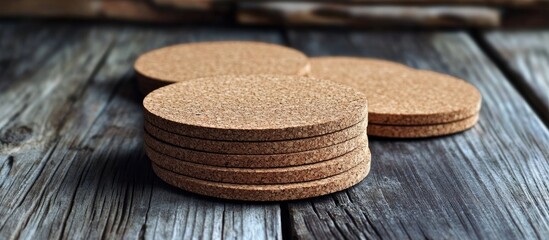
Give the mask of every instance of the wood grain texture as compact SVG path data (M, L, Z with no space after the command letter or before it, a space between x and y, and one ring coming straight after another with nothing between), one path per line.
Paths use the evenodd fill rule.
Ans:
M56 27L50 26L44 26L40 27L35 24L29 23L15 23L3 22L0 26L0 49L3 49L0 52L0 94L9 89L9 86L17 82L15 80L24 78L34 73L40 65L44 64L47 59L57 50L56 48L63 42L65 37L70 37L69 33L70 29L66 26L60 26Z
M549 157L549 131L503 75L468 35L462 32L444 33L425 33L357 32L302 30L288 33L290 44L313 56L326 55L350 55L383 58L405 63L412 66L451 74L467 80L479 88L483 96L483 104L479 125L464 133L440 138L402 141L398 140L370 139L372 158L372 171L365 181L350 190L305 202L293 202L288 205L294 235L300 239L319 238L378 238L405 239L409 238L448 239L478 238L505 239L543 238L549 235L549 166L546 161Z
M0 22L0 117L0 239L33 238L165 238L191 239L212 238L282 239L282 211L277 203L253 204L213 199L183 192L167 185L154 176L142 149L142 122L141 99L136 89L131 66L136 56L146 50L172 43L207 40L238 39L283 42L281 34L270 30L167 26L139 27L120 24L77 25ZM417 67L449 73L470 81L482 91L484 102L479 125L467 132L447 137L412 141L371 139L372 171L369 177L358 186L347 191L316 199L289 202L288 207L293 234L299 238L542 238L549 235L549 165L549 132L513 87L468 35L461 33L415 33L320 31L290 31L288 38L293 45L312 55L347 55L370 56L394 60ZM545 49L542 43L523 48Z
M142 117L141 100L134 83L132 65L137 55L146 50L171 43L223 38L240 39L259 39L276 42L282 40L277 32L252 32L203 28L190 31L185 28L167 28L163 29L100 25L31 25L27 32L8 25L0 25L0 31L9 33L21 42L9 42L3 38L1 44L11 46L2 51L2 61L10 63L1 73L4 81L9 82L0 97L0 101L7 103L0 105L0 179L0 239L25 238L74 238L79 239L112 238L148 238L204 239L215 238L281 239L281 212L278 204L245 204L201 197L172 188L154 176L149 163L142 150ZM22 66L26 60L35 65L27 69ZM42 37L38 33L49 35L40 41L31 39ZM11 75L12 80L3 78Z
M464 6L446 5L424 6L396 5L363 5L339 3L291 2L251 2L237 4L236 18L239 23L251 25L300 26L336 26L369 27L404 26L473 27L492 27L499 26L501 13L498 8L479 6Z
M486 32L483 36L494 56L500 61L502 66L510 71L515 84L522 94L535 108L547 125L549 125L549 31L530 30L532 31L494 31Z
M202 1L185 1L188 3L176 3L171 0L114 0L80 0L76 1L68 0L22 0L4 2L0 11L0 16L7 17L46 17L90 19L114 19L130 21L167 22L185 22L189 23L204 22L219 22L228 20L229 11L225 8L214 8L211 3Z

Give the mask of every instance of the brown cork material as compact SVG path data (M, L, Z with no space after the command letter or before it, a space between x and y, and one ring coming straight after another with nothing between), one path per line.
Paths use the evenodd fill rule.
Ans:
M367 117L367 101L365 95L351 88L331 82L308 77L296 76L268 75L249 75L247 76L223 76L186 81L166 86L156 90L147 95L143 102L145 113L145 119L150 123L174 133L191 137L216 140L237 141L269 141L284 140L313 137L335 132L355 125Z
M219 167L193 163L180 160L160 153L154 150L149 147L145 146L146 152L152 162L163 168L179 174L199 179L217 182L245 184L278 184L302 182L315 180L337 175L350 169L366 159L370 160L370 154L367 148L361 147L339 157L312 164L289 167L277 168L233 168Z
M330 146L341 143L356 137L367 131L367 121L364 120L358 124L336 132L314 137L291 140L271 141L248 141L244 142L240 141L219 141L204 139L189 137L168 132L145 121L145 129L147 133L156 138L168 143L184 148L207 152L231 154L274 154L299 152L317 149Z
M453 122L440 124L428 125L420 125L416 126L408 125L403 126L391 125L384 125L370 124L368 127L368 135L373 136L383 137L398 138L420 138L440 136L447 135L464 131L473 127L477 122L479 118L478 114L474 115L474 116L461 120Z
M267 43L243 41L218 41L212 42L193 43L174 45L154 50L141 55L136 61L134 65L137 74L141 81L152 83L157 86L199 78L223 75L231 75L235 74L244 75L266 74L283 75L306 75L309 70L308 59L304 54L294 49L283 46Z
M257 168L287 167L300 165L311 164L319 162L328 159L336 158L354 150L360 146L364 146L368 147L368 139L365 131L359 136L338 144L326 147L308 151L285 154L269 154L249 155L227 154L211 153L178 147L161 141L145 133L144 138L145 145L161 153L184 161L213 166L230 167Z
M137 75L137 83L139 91L144 95L144 96L153 91L161 87L171 84L167 82L161 81L152 80L138 74ZM302 72L304 74L298 74L301 75L307 75L310 70L310 64L307 64L305 68L304 68Z
M397 63L371 59L346 57L320 57L311 59L311 76L330 80L353 87L367 95L369 104L369 122L377 124L398 125L416 125L446 123L460 120L470 117L479 112L481 104L481 95L475 87L464 81L448 75L424 70L416 70Z
M175 186L187 191L208 196L226 199L252 201L278 201L302 199L324 195L340 191L348 188L360 182L366 177L370 170L370 161L366 160L355 167L343 173L323 179L299 183L281 184L257 185L250 185L227 183L223 183L201 180L178 174L162 168L155 164L152 164L153 170L159 178L171 185Z

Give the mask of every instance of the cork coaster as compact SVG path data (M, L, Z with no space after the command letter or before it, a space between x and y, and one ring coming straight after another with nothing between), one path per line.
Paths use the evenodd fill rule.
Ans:
M334 145L356 137L362 133L367 131L367 121L363 120L362 122L350 127L336 132L314 137L291 140L269 141L220 141L189 137L168 132L145 121L145 130L152 136L165 142L184 148L216 153L235 154L269 154L292 153L312 150Z
M193 163L180 160L160 153L154 150L149 147L145 146L146 152L152 162L163 168L179 174L199 179L217 182L247 184L277 184L302 182L315 180L337 175L350 169L366 159L370 160L370 154L368 149L363 146L339 157L312 164L289 167L275 168L233 168L219 167Z
M299 51L294 49L269 43L242 41L217 41L174 45L154 50L141 55L135 62L134 67L140 81L152 83L158 87L176 82L184 81L193 79L213 76L238 74L243 75L268 74L281 75L304 75L308 73L310 68L307 57Z
M473 127L477 122L479 118L479 114L476 114L471 117L461 120L453 122L440 124L428 125L411 126L411 125L400 126L394 125L384 125L370 124L368 127L368 135L373 136L383 137L400 138L420 138L440 136L461 132Z
M444 74L422 70L416 70L397 63L393 63L386 61L360 58L342 57L320 57L311 59L311 76L327 79L350 86L366 94L369 102L369 122L377 124L398 125L416 125L446 123L460 120L470 117L479 112L481 101L481 95L475 87L465 81Z
M170 129L170 132L191 137L216 140L237 141L272 141L314 137L338 131L355 125L367 117L367 101L365 95L349 87L331 82L308 77L296 76L267 75L223 76L186 81L166 86L156 90L147 95L144 100L145 118L148 122L163 129Z
M307 151L285 154L268 154L250 155L228 154L211 153L178 147L161 141L145 133L144 138L145 145L161 153L184 161L213 166L232 167L257 168L285 167L309 164L316 163L328 159L336 158L354 150L360 146L364 146L368 147L368 139L365 131L360 136L332 146Z
M137 85L139 90L144 96L153 91L161 87L171 84L171 83L160 81L151 81L151 80L139 75L137 75ZM308 72L310 68L309 66L311 65L307 64L306 71L307 72Z
M366 177L370 170L370 161L366 160L356 166L345 172L334 176L318 180L298 183L282 184L256 185L249 185L229 183L223 183L201 180L178 174L162 168L155 164L152 164L153 170L159 178L169 184L180 188L187 191L208 196L227 199L251 201L279 201L301 199L324 195L340 191L350 187L358 183Z

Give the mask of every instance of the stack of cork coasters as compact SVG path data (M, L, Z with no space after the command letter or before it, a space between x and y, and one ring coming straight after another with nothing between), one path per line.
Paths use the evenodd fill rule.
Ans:
M266 74L289 75L303 75L309 72L308 58L297 50L273 44L257 42L235 41L220 41L218 42L209 42L182 44L157 49L141 55L137 60L134 66L137 74L138 84L141 92L146 94L157 88L173 83L204 77L236 74L241 75Z
M413 138L438 136L450 134L466 130L475 125L478 120L481 103L481 95L475 87L465 81L443 74L430 71L413 69L404 65L387 61L361 58L341 57L319 57L310 59L311 69L311 76L326 79L353 87L353 88L366 94L369 102L369 118L368 135L373 136L403 138Z
M353 88L332 82L304 76L296 76L300 69L293 67L294 75L222 75L183 81L154 90L144 98L145 122L145 150L153 164L153 170L165 182L188 191L209 196L238 200L271 201L299 199L323 195L342 190L359 183L368 173L370 168L370 155L366 133L368 122L368 110L366 96ZM215 69L218 65L212 64L210 69Z

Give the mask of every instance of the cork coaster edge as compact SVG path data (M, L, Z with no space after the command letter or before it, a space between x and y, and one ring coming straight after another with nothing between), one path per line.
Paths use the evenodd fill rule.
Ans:
M342 173L357 165L361 162L366 160L370 161L371 157L369 150L365 147L361 147L336 158L324 160L316 163L289 167L265 168L231 168L215 166L211 166L189 162L167 156L145 145L145 151L152 162L161 167L169 170L175 173L198 179L216 182L243 184L280 184L302 182L310 181L325 178Z
M395 125L385 125L369 124L368 129L368 135L371 136L393 138L424 138L442 136L448 135L465 131L475 126L479 119L479 114L477 113L471 117L461 120L448 123L437 124L429 125L417 125L419 126L405 125L401 126Z
M367 130L368 120L363 120L357 124L341 130L334 132L314 137L306 138L284 140L272 141L234 141L216 140L197 138L181 135L163 129L145 120L144 126L147 133L152 136L164 142L184 148L214 153L237 154L273 154L294 153L317 149L341 143L356 137Z
M335 145L317 149L301 152L286 154L259 154L253 155L247 154L243 155L235 154L227 154L213 153L183 148L159 140L145 132L144 135L144 144L163 154L179 159L190 162L212 166L229 167L263 168L278 167L285 167L315 163L327 159L338 157L359 147L364 146L368 147L368 141L367 132L365 131L361 134L354 138Z
M160 179L169 184L189 192L218 198L249 201L280 201L302 199L320 196L344 190L357 184L363 180L370 172L371 162L365 161L355 167L343 173L323 179L299 183L264 185L248 185L225 183L218 183L196 179L177 174L164 169L152 163L153 170Z
M375 113L369 112L369 123L377 125L398 126L407 126L430 125L443 124L461 121L468 119L475 116L479 112L481 108L482 102L478 102L474 107L450 113L424 114L408 115L404 115L385 113Z

